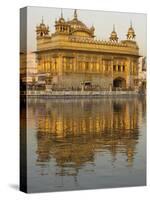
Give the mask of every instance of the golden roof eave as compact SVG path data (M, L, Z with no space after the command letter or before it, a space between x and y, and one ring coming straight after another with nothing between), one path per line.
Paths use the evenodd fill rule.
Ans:
M51 51L56 51L54 50L59 51L57 50L62 51L60 50L65 51L73 51L88 52L93 53L108 54L112 54L117 55L115 54L121 55L132 56L136 57L140 57L142 56L138 54L140 53L129 52L127 51L113 51L101 49L92 49L78 48L68 47L62 46L64 47L57 46L49 48L41 49L33 52L37 54Z

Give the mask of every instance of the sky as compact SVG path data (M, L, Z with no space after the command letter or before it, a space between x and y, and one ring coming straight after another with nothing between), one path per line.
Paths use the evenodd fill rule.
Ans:
M140 55L145 56L146 56L147 52L146 51L147 39L146 41L147 33L147 18L146 14L118 12L103 11L87 10L83 10L77 9L77 11L78 19L83 22L86 26L90 27L93 25L95 28L95 39L104 40L109 40L110 35L113 29L113 24L115 24L115 29L118 35L120 41L126 39L126 35L131 22L132 20L132 25L135 31L136 36L136 40L140 49ZM28 7L27 12L28 13L27 20L27 37L27 41L28 51L30 52L36 50L36 26L40 24L43 16L44 22L47 25L49 25L50 31L51 34L55 31L54 27L55 23L55 20L60 18L61 12L61 8L36 7ZM68 20L73 18L74 10L75 9L67 9L63 8L62 10L64 19Z

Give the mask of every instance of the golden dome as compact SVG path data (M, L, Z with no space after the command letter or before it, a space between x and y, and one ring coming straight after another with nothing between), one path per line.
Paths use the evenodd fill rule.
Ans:
M84 23L77 19L72 19L74 20L68 21L68 24L72 27L70 28L77 29L88 29Z
M77 10L75 10L74 13L74 18L72 20L68 21L68 24L72 27L70 28L77 29L88 29L86 25L82 22L79 20L78 21L77 14Z
M94 30L95 30L93 26L92 29L87 27L82 21L78 20L77 11L78 10L74 10L74 17L73 19L66 22L70 27L71 29L72 34L74 32L80 31L83 32L85 32L88 36L93 37L94 37Z

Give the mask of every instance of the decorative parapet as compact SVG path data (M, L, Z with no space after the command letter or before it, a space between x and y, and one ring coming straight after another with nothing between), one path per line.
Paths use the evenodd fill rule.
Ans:
M79 37L75 36L76 37L70 36L69 39L70 42L86 43L93 44L105 45L112 46L124 47L128 47L132 45L127 44L122 41L118 42L113 41L101 40L95 40L95 39ZM133 45L132 46L133 48Z
M38 43L38 51L48 51L54 49L66 49L86 51L92 51L108 53L128 54L131 55L139 56L139 49L136 42L134 41L123 40L118 42L119 41L109 41L97 40L89 37L73 36L74 35L68 36L62 36L54 37L54 34L51 38L43 39L45 40L40 40Z
M112 46L110 42L101 41L96 43L96 42L91 43L87 42L73 41L58 41L49 43L48 42L43 44L36 52L48 51L56 49L63 50L72 50L83 51L98 52L116 54L114 53L121 54L126 54L130 55L139 56L139 52L138 49L126 45L120 44L113 44Z

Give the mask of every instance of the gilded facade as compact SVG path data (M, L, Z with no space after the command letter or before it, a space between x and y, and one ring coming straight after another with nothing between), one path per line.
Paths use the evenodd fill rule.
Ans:
M84 89L100 90L123 89L135 89L137 85L138 71L139 48L135 39L135 32L131 23L127 32L125 40L119 40L114 26L109 38L107 41L95 40L95 30L94 26L88 28L83 22L79 20L77 12L75 9L73 19L69 20L65 20L62 13L59 19L55 21L55 30L52 34L48 26L45 25L43 19L39 26L36 27L37 45L37 49L36 53L37 57L37 62L38 74L46 77L46 81L51 85L53 89L58 89L79 90Z

